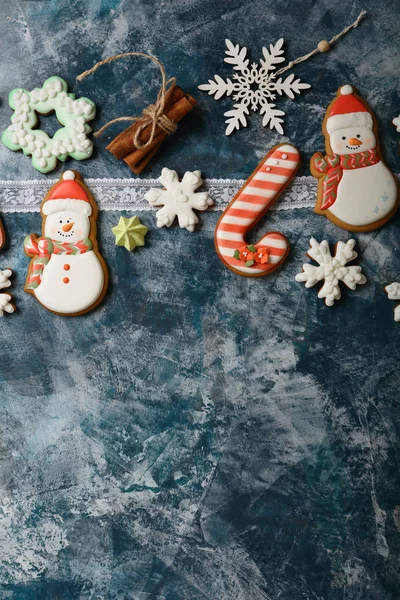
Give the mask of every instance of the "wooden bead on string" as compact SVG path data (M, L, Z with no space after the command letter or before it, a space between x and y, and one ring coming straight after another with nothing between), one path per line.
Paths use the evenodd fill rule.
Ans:
M325 40L321 40L318 44L317 47L319 51L319 52L324 53L329 51L331 47L330 46L329 42Z

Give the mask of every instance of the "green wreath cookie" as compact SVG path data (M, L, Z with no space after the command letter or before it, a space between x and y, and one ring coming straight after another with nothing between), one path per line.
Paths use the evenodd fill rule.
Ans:
M92 131L87 122L94 118L96 111L95 103L87 98L75 98L75 94L67 93L68 87L66 81L56 75L45 80L42 88L35 88L30 92L22 88L16 88L9 93L9 105L15 111L11 118L12 123L4 132L2 136L2 143L12 151L22 150L25 155L32 155L32 164L39 172L46 173L56 168L57 159L64 162L68 156L78 160L88 159L91 155L93 150L93 142L86 137ZM62 127L58 129L52 138L46 133L40 129L35 129L38 123L38 114L46 115L54 111Z

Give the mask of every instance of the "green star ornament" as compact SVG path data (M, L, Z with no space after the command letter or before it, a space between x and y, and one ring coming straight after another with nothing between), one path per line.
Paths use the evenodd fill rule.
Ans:
M132 251L138 246L144 246L145 242L144 238L149 229L146 226L142 224L137 216L134 216L129 218L125 217L120 217L119 224L112 228L112 230L116 239L115 244L118 246L124 246L128 251Z

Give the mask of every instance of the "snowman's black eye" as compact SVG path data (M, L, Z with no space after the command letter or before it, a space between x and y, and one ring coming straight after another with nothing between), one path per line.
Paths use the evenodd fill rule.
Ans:
M343 135L342 140L346 140L346 137L344 136Z
M361 137L360 134L356 134L358 135L355 137L360 138Z

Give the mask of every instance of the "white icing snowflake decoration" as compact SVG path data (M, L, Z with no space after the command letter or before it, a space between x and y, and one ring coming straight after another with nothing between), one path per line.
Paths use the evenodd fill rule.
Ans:
M5 293L0 293L0 317L4 315L4 313L13 313L15 310L15 308L11 301L12 301L12 295ZM0 270L0 289L7 288L11 286L11 282L9 278L12 276L12 272L9 268L4 270Z
M397 132L399 132L400 134L400 114L399 116L393 119L392 122L393 124L396 128Z
M393 282L393 283L385 287L385 291L386 291L388 295L388 299L393 300L400 300L400 283L396 282ZM399 320L400 322L400 304L395 307L394 314L394 320L398 322Z
M361 266L346 266L348 262L353 261L358 255L354 250L355 240L351 239L346 243L339 241L336 246L336 252L332 258L328 243L325 239L320 243L312 237L310 243L310 248L307 254L310 258L317 262L319 266L304 264L302 272L296 275L295 279L299 282L305 282L305 287L308 288L313 286L320 281L324 280L324 284L318 294L318 298L325 298L325 305L332 306L335 300L339 300L341 296L339 282L341 281L348 287L353 290L359 285L366 283L366 278L361 272Z
M233 109L224 113L227 118L226 122L227 126L225 133L229 135L236 129L247 126L247 117L250 108L254 111L258 110L263 117L262 124L276 130L283 136L282 117L286 114L281 110L277 109L272 101L276 99L277 95L281 96L285 94L292 99L303 90L311 87L308 83L303 83L292 74L284 79L280 77L276 80L279 71L275 73L276 65L285 61L282 48L284 41L282 37L274 45L270 44L269 50L262 48L263 57L260 61L260 65L254 62L249 66L249 60L246 56L247 48L234 45L229 39L225 40L227 48L225 52L227 56L224 61L233 65L233 70L240 72L233 74L232 79L223 80L219 75L215 75L215 80L209 80L208 84L199 85L199 89L206 91L218 101L224 94L228 96L232 95L233 100L238 103L233 105Z
M11 281L8 279L11 277L12 273L11 269L7 269L3 270L0 270L0 289L3 289L11 286Z
M3 317L5 312L10 314L14 312L15 308L13 304L11 303L12 297L10 294L0 294L0 318L2 315Z
M213 204L213 200L209 196L207 192L197 193L194 191L201 186L203 182L200 171L186 172L181 182L176 172L167 168L163 168L159 181L164 185L165 189L151 188L144 196L151 206L164 206L156 213L157 223L158 227L171 226L177 216L178 218L179 226L193 232L199 220L193 209L204 211L209 206Z

